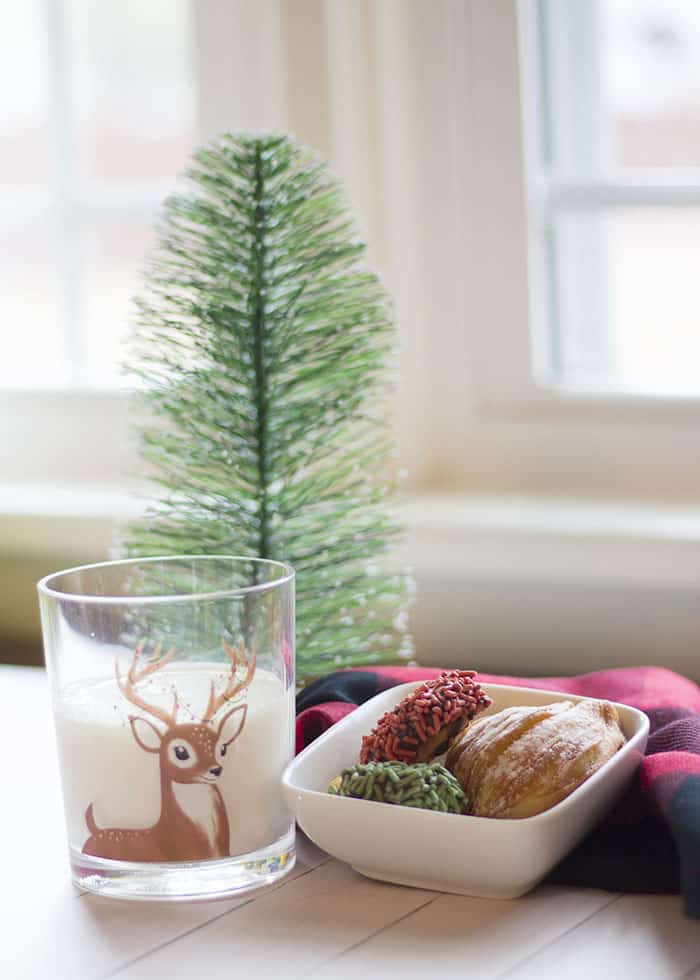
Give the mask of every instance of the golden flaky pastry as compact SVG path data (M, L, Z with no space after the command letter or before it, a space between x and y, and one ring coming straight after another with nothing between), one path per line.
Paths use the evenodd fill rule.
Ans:
M584 700L575 704L569 701L534 707L514 706L473 722L453 744L447 755L446 766L458 779L470 802L469 813L479 816L506 818L524 818L543 812L566 797L621 748L625 740L620 728L617 710L610 703Z

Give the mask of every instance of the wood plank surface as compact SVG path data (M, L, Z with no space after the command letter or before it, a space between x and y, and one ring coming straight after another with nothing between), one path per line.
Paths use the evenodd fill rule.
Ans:
M553 976L556 970L569 980L613 977L611 964L617 967L616 977L620 977L619 968L624 963L624 975L639 980L674 980L687 974L700 960L700 922L683 917L678 896L624 895L605 907L597 914L555 941L511 973L509 977L521 979L537 976Z
M3 928L0 946L0 977L4 980L34 980L41 977L50 980L82 980L109 975L150 952L224 916L232 910L260 900L260 896L291 886L295 878L301 878L317 864L327 860L326 855L301 840L300 859L288 878L252 896L220 902L173 904L120 902L67 889L44 892L40 879L35 880L33 900L15 904L9 895L2 907Z
M339 979L372 975L383 976L400 976L405 979L447 976L460 966L468 968L469 975L485 980L501 976L520 961L544 947L615 900L615 894L601 891L542 886L520 899L512 901L487 900L451 895L439 895L409 918L383 929L365 942L324 966L318 974Z
M0 944L0 979L7 980L34 980L40 978L80 980L103 975L252 899L247 896L226 902L179 904L118 902L78 891L70 881L58 768L49 698L44 671L36 668L0 668L0 744L22 746L19 751L6 752L5 769L6 784L19 790L5 796L0 816L0 834L11 845L3 849L3 885L0 901L2 940ZM328 856L301 837L297 865L288 878L266 891L277 889L326 860Z
M119 972L119 978L146 980L176 975L181 980L196 980L204 976L209 980L229 980L234 970L237 976L268 980L308 976L311 971L346 949L365 939L372 931L405 916L434 898L434 893L369 881L338 861L329 861L310 874L299 878L277 892L264 896L179 940L153 952L146 960Z
M449 895L376 882L331 859L300 835L298 864L291 875L272 887L235 900L196 904L118 902L79 892L70 884L53 726L44 671L38 669L2 667L0 671L0 744L6 747L3 759L4 792L0 809L3 885L0 895L0 979L5 980L87 980L110 977L138 980L153 978L232 978L313 977L406 980L451 974L489 978L575 978L654 980L700 980L700 923L683 918L679 896L638 896L544 885L519 900L499 902Z

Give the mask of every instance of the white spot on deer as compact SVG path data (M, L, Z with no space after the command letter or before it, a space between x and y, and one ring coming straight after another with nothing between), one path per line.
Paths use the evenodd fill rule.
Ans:
M177 803L186 816L201 830L207 841L213 848L216 842L217 825L216 814L216 791L213 786L202 783L182 783L172 782L172 787Z

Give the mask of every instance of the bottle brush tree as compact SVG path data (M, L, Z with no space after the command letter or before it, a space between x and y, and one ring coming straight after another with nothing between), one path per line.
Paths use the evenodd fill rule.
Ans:
M396 661L411 655L406 619L408 581L385 557L397 541L390 430L386 420L387 362L393 343L393 323L380 282L364 265L365 247L358 239L339 186L316 157L284 135L228 135L198 151L187 174L187 190L167 199L156 249L147 267L127 369L141 379L146 411L140 441L157 490L145 516L125 530L125 548L131 556L166 554L230 554L278 559L291 563L297 571L297 666L300 679L307 680L335 667Z

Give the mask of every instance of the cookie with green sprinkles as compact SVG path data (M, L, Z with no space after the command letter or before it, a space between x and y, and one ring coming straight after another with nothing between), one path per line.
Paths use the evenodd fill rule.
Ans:
M329 785L328 792L337 795L456 814L466 812L467 798L459 783L449 771L437 763L423 763L409 764L393 761L389 762L369 762L345 768Z

